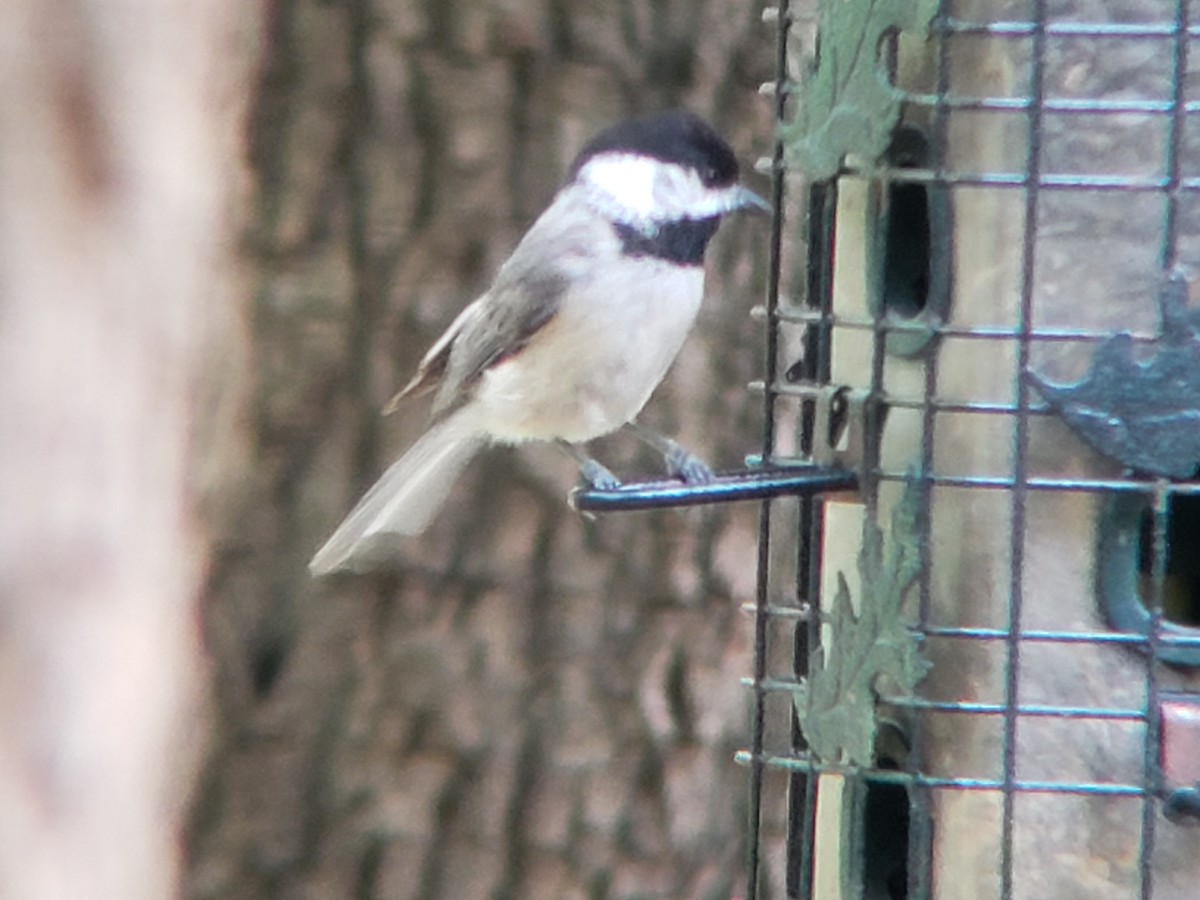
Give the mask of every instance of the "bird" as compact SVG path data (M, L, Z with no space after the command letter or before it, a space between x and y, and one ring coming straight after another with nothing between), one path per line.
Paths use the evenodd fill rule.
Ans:
M582 448L584 443L626 427L662 454L669 474L691 484L712 480L712 470L680 445L634 421L674 361L695 321L704 292L704 254L723 216L742 210L770 213L770 204L740 182L735 151L704 119L686 110L669 110L620 121L586 142L570 165L564 183L498 271L489 289L460 313L420 361L414 376L384 408L387 415L405 399L433 393L431 425L382 475L314 556L308 568L314 577L360 565L380 540L423 533L468 461L485 445L551 441L570 452L584 480L595 489L616 489L621 481Z

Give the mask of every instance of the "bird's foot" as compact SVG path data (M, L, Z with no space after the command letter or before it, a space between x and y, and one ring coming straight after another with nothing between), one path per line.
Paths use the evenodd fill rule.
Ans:
M606 491L614 490L621 487L621 481L605 466L593 459L588 459L580 464L580 474L591 490Z
M712 482L715 476L711 468L699 458L674 441L670 441L663 454L668 473L673 477L681 478L686 484L706 484Z

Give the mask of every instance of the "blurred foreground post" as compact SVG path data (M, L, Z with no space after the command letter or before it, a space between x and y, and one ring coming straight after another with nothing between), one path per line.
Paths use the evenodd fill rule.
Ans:
M226 0L9 0L0 6L0 850L0 898L163 898L176 892L178 825L198 744L199 657L193 605L202 573L204 546L196 515L198 398L212 395L202 371L211 364L225 302L217 273L230 230L223 223L236 110L220 100L230 62L220 42L232 35Z

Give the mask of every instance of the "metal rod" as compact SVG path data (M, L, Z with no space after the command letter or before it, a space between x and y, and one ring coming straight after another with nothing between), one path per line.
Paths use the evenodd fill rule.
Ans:
M1070 172L1062 173L1038 174L1035 186L1048 190L1086 190L1094 192L1113 191L1123 194L1133 192L1159 193L1168 187L1167 178L1139 175L1102 175ZM890 176L892 181L900 183L932 183L936 180L940 184L965 186L1020 189L1031 185L1031 177L1021 172L992 171L984 172L948 172L939 179L933 170L915 167L894 170ZM1200 178L1180 178L1178 190L1183 193L1200 192ZM873 172L847 166L838 174L864 178L872 177Z
M743 500L769 500L775 498L855 489L857 479L855 473L837 468L806 466L723 474L708 483L688 484L675 480L628 484L609 490L581 489L572 495L572 505L580 511L591 513L629 511L703 505Z
M1024 20L981 22L972 22L951 18L944 20L939 27L944 33L967 34L980 34L998 37L1015 37L1022 38L1035 36L1039 33L1052 37L1143 38L1174 37L1178 30L1170 23L1068 22L1045 22L1043 17L1035 16L1035 20ZM1200 37L1200 26L1186 27L1183 33L1190 37Z
M746 900L759 900L759 873L762 856L761 812L765 768L761 761L764 748L766 693L758 687L765 680L768 652L770 541L772 502L769 498L761 500L756 565L756 605L753 667L755 686L753 701L752 751L748 821ZM779 303L782 260L783 206L785 186L784 145L777 129L772 152L771 195L772 214L765 307L767 316L764 367L764 382L771 385L776 380L778 345L778 323L775 316ZM778 0L773 121L780 124L784 119L787 95L787 42L790 25L790 0ZM771 390L766 390L763 403L762 459L769 460L774 452L775 398Z
M1006 342L1027 337L1031 342L1098 342L1111 339L1114 331L1106 331L1053 327L1031 328L1027 335L1012 328L992 326L956 326L950 323L916 322L897 320L887 320L882 324L886 331L898 333L933 333L935 337ZM787 305L777 311L777 319L784 324L807 324L821 321L820 314L796 305ZM828 317L830 326L842 329L871 330L877 327L875 318L832 314ZM1127 330L1134 342L1152 343L1161 339L1160 332ZM758 308L750 312L759 319L764 316Z
M1029 137L1025 169L1027 178L1021 251L1021 288L1018 317L1018 377L1016 387L1017 416L1014 434L1010 548L1010 573L1005 646L1002 815L1000 891L1003 900L1012 900L1014 888L1015 793L1018 789L1016 766L1021 647L1020 637L1023 591L1029 450L1030 356L1037 240L1036 235L1041 174L1042 118L1047 45L1046 0L1035 0L1030 75Z
M837 202L836 183L827 182L810 186L806 219L807 243L806 304L817 313L817 320L807 323L804 337L803 378L824 385L831 377L831 316L833 288L832 261ZM810 654L820 643L820 629L822 549L824 541L824 509L822 497L807 495L801 498L797 511L796 601L809 611L793 634L793 673L798 677L808 675ZM796 771L789 786L788 896L811 897L815 858L817 784L816 773ZM817 440L815 408L811 401L801 407L800 441L802 453L811 454ZM793 705L792 712L792 739L794 752L808 749Z
M1153 506L1152 521L1151 588L1147 604L1151 620L1148 638L1150 651L1145 655L1147 723L1143 753L1143 782L1148 788L1159 783L1160 732L1158 668L1159 649L1164 642L1163 625L1163 601L1167 568L1170 485L1163 481ZM1182 186L1181 164L1184 148L1186 121L1186 101L1185 76L1187 71L1189 38L1189 0L1177 0L1173 25L1173 47L1171 97L1172 113L1166 152L1167 185L1164 190L1165 203L1160 262L1163 272L1170 272L1177 263L1179 214ZM1139 844L1139 874L1142 900L1150 900L1153 894L1153 862L1158 812L1158 797L1148 793L1143 802L1141 834Z
M1014 780L1012 784L1013 793L1067 794L1114 797L1146 797L1154 794L1152 788L1141 783ZM969 791L1004 791L1009 782L1003 779L931 776L922 774L912 774L892 769L863 768L858 770L871 780L885 783L910 784L923 787ZM814 759L767 754L759 759L764 767L786 771L804 771L845 773L845 766L835 763L822 763ZM739 751L735 756L735 763L749 765L752 754L748 751Z

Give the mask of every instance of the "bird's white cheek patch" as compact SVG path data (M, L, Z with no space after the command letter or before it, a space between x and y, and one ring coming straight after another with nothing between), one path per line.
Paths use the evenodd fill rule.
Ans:
M683 219L702 219L728 212L737 204L730 201L737 187L706 188L695 171L683 166L632 154L608 153L595 157L583 165L576 180L584 186L591 203L603 214L615 220L634 225Z
M645 157L626 154L605 154L592 159L583 166L578 177L582 181L606 197L630 219L650 219L657 212L655 192L659 163Z

